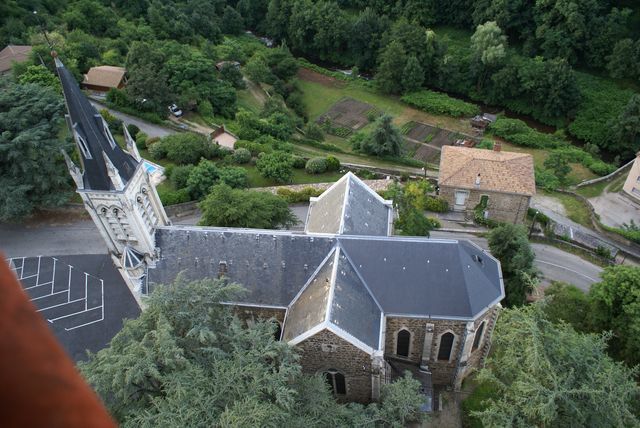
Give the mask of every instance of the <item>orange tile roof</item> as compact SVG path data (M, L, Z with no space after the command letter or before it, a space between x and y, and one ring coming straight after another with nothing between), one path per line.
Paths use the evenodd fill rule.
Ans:
M0 51L0 73L10 70L12 66L12 62L22 62L28 60L30 54L32 50L32 46L22 45L9 45Z
M112 88L117 88L120 84L126 72L125 68L114 66L98 66L96 67L92 67L84 77L83 84L107 87Z
M443 146L441 155L439 177L438 181L440 186L450 186L469 189L476 189L508 193L531 195L535 194L535 182L533 160L531 154L449 146ZM480 173L480 184L476 186L476 180Z

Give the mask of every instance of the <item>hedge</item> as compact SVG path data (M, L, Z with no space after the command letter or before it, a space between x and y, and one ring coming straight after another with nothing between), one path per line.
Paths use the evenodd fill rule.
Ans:
M318 189L311 187L306 187L300 191L294 191L287 188L281 188L277 189L277 195L285 199L288 203L292 203L309 202L309 198L314 197L320 196L325 190Z
M402 101L421 110L432 113L452 116L456 117L473 116L480 113L480 109L477 105L453 98L445 94L428 90L422 90L401 97Z
M320 157L316 157L308 160L305 166L305 171L309 174L319 174L323 173L327 171L327 162L326 158Z
M166 190L161 187L157 188L158 194L163 205L166 206L189 202L191 199L188 189L185 188L177 190Z
M448 212L449 209L447 201L440 198L433 197L427 195L425 208L427 211L445 213L443 212Z

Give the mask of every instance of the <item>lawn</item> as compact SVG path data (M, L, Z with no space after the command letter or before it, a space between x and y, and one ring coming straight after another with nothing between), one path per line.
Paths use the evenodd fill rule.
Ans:
M627 177L625 174L620 174L619 176L611 180L606 180L596 183L592 185L581 187L576 190L576 194L577 193L587 198L591 198L599 196L607 189L607 192L614 193L619 192L622 188Z
M463 133L471 133L471 127L468 119L458 119L453 117L430 114L410 107L401 102L398 97L383 94L357 81L336 81L336 84L324 84L300 78L298 82L303 93L303 101L306 107L310 120L314 120L327 111L331 106L342 98L349 97L372 105L384 112L393 116L395 124L400 126L412 120L434 125ZM309 71L306 75L314 72Z
M550 192L542 191L542 193L555 198L561 202L565 209L569 219L579 224L589 228L593 228L590 217L590 212L583 202L575 197L568 194L556 192Z

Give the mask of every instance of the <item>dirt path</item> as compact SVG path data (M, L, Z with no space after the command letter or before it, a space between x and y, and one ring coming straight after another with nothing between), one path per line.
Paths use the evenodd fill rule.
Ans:
M341 81L332 77L328 76L322 74L306 68L300 68L297 73L297 77L304 80L320 84L327 87L338 88L342 88L346 86L346 81Z

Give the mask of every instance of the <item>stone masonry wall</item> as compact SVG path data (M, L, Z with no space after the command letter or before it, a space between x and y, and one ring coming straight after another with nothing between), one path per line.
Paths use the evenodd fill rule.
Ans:
M234 306L234 312L238 317L241 320L246 322L250 321L254 322L260 320L258 319L267 320L273 318L277 320L281 325L284 321L285 313L285 309L267 308L254 307L246 306Z
M460 190L466 190L470 192L466 202L466 211L472 211L479 204L482 196L485 195L489 196L487 209L489 213L489 218L498 221L513 223L523 223L530 203L531 196L501 193L482 190L468 189L457 189ZM448 202L450 207L453 209L455 202L455 197L456 187L441 186L439 196Z
M495 321L492 317L499 309L498 305L493 307L475 321L474 326L474 331L477 331L480 325L484 321L486 321L481 341L479 344L477 349L470 351L470 355L467 361L467 367L463 376L467 375L475 369L479 369L483 362L485 345L487 344L487 340L490 340L495 325Z
M322 373L329 369L334 369L344 374L346 383L346 396L338 398L342 401L352 401L367 403L371 401L372 385L372 363L371 358L368 354L329 331L324 330L297 345L301 355L300 362L305 373L310 374Z

